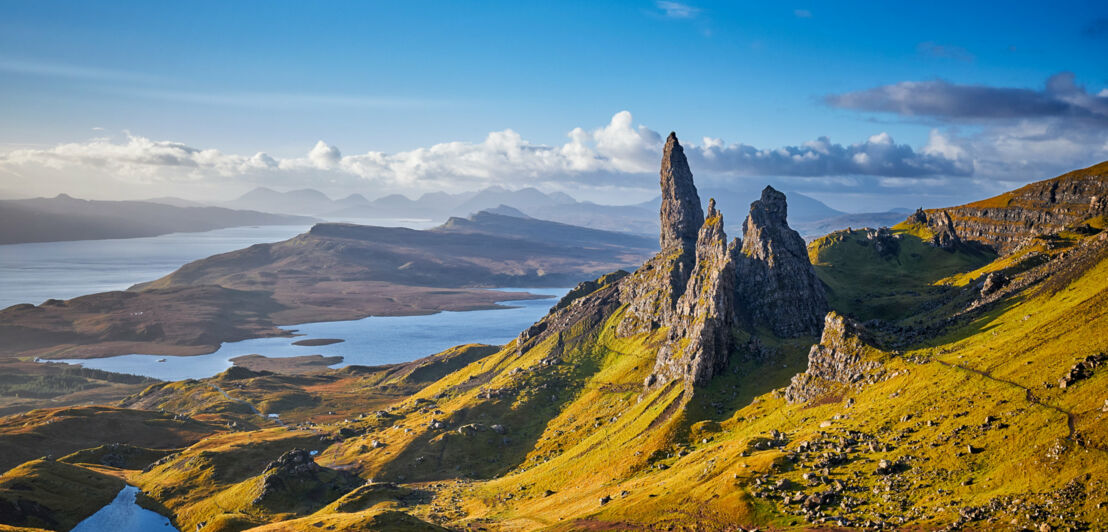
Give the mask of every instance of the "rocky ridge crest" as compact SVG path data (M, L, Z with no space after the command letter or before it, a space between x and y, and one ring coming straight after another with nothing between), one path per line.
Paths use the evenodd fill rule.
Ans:
M952 236L961 241L970 241L986 245L1004 256L1027 243L1033 235L1059 232L1066 227L1097 215L1108 214L1108 161L1051 179L1030 184L1020 189L981 201L961 206L938 210L918 211L907 221L917 223L925 223L935 234L935 244L942 246Z
M739 326L766 327L779 336L792 337L818 333L828 306L821 282L815 276L802 237L787 225L787 204L785 195L767 186L760 200L753 203L745 225L745 238L728 242L722 216L711 199L705 218L687 161L674 133L668 137L663 155L660 176L663 199L660 214L662 251L618 284L621 303L626 304L626 314L616 331L624 337L664 327L669 328L667 339L658 352L653 372L645 381L646 389L677 380L689 386L705 384L726 367L734 347L734 329Z

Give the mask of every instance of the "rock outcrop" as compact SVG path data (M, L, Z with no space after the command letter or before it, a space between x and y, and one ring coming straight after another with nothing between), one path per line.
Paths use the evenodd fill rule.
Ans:
M864 329L856 322L833 311L827 314L820 343L812 346L809 355L809 363L806 371L794 376L785 391L785 399L792 403L812 400L854 386L879 381L883 375L880 351L872 347L872 341Z
M700 201L685 154L675 134L671 133L666 142L661 163L660 184L663 195L660 216L661 233L660 237L661 251L643 265L620 286L621 299L628 305L628 316L619 326L619 333L626 336L647 331L671 324L678 300L684 292L696 260L696 246L698 231L705 221Z
M932 230L933 234L930 241L931 245L950 251L957 249L962 243L955 228L955 225L948 211L937 211L937 212L930 216L925 216L925 223Z
M971 241L989 246L999 253L1006 254L1026 243L1033 235L1053 233L1097 215L1108 214L1108 161L1051 179L1030 184L1022 188L985 200L957 207L915 213L908 221L916 223L925 222L938 238L947 238L952 234L962 241ZM940 237L948 228L950 233Z
M680 379L691 385L703 385L725 368L734 343L732 330L736 322L734 303L734 248L729 248L726 235L723 229L723 216L716 209L714 199L709 202L708 214L698 234L695 252L696 262L685 290L678 300L666 343L657 355L654 370L645 383L648 389L656 384Z
M784 194L768 186L762 192L761 199L752 203L750 213L745 222L741 252L736 258L736 303L740 312L751 325L769 327L777 336L790 337L819 334L823 318L828 308L825 292L811 265L803 238L787 224L787 202Z
M893 258L897 256L900 248L900 235L892 233L888 227L881 227L876 229L866 228L865 232L867 240L872 243L875 250L882 258Z
M276 510L296 512L321 507L358 487L365 482L355 476L345 472L326 468L317 465L309 452L302 449L295 449L285 453L268 465L259 478L260 488L252 504Z
M711 200L705 218L687 161L675 135L669 135L662 160L660 177L663 196L660 214L662 251L619 283L619 298L627 310L617 329L618 335L627 336L667 327L667 337L658 352L652 374L645 381L646 389L678 380L689 386L703 385L726 367L735 348L734 329L741 325L770 328L777 336L790 337L819 334L827 307L824 291L811 266L803 239L787 225L787 205L785 195L767 186L760 200L754 202L745 224L745 238L728 243L723 227L723 217Z

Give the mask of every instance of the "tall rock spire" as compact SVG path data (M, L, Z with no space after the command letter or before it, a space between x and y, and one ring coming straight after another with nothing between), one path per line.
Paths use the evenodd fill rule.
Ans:
M661 227L660 242L661 248L665 250L684 245L695 245L698 232L704 220L704 215L696 188L693 182L693 176L682 148L675 133L671 132L666 141L661 164L660 179L662 198L660 217Z
M662 199L660 214L660 243L662 251L637 270L621 287L621 299L628 304L628 315L618 328L619 334L628 335L647 331L671 322L678 300L684 292L696 261L697 235L705 220L699 198L687 160L675 134L671 133L667 139L661 163L660 180Z
M663 328L668 329L656 355L653 371L644 381L644 392L679 382L689 391L706 384L726 368L736 345L735 329L747 326L748 332L769 329L779 338L818 334L828 307L823 288L810 263L803 239L788 226L786 196L768 186L753 204L745 223L745 238L727 242L722 215L711 200L705 217L688 163L675 134L669 135L662 160L660 182L662 191L660 252L619 283L619 301L627 308L615 331L623 337Z

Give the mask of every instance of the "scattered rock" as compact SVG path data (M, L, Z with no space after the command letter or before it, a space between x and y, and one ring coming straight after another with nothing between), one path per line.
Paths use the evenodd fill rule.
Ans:
M1058 386L1063 389L1080 381L1090 378L1093 374L1095 369L1099 367L1108 361L1108 355L1102 352L1088 356L1074 365L1067 374L1060 379Z
M1003 273L997 272L992 272L986 276L980 292L980 297L985 297L996 292L1008 284L1009 280Z

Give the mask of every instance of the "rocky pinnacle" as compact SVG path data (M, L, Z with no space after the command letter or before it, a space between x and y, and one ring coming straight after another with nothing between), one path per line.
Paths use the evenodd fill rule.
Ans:
M785 194L767 186L763 191L760 199L752 203L745 225L741 258L736 266L737 284L737 302L752 325L770 327L778 336L789 337L819 334L828 306L822 284L816 276L809 260L805 243L798 233L787 225L787 206Z
M618 326L617 332L624 336L648 331L671 323L677 302L684 292L696 260L697 235L704 222L704 214L687 160L675 134L671 133L667 140L661 164L660 181L662 200L660 215L660 238L661 252L648 261L620 286L621 299L628 304L628 317Z
M678 246L695 245L699 230L704 220L700 199L693 181L693 176L682 148L675 133L671 132L666 141L661 164L660 179L662 198L660 217L661 224L660 245L664 251Z
M698 233L696 248L696 262L686 288L677 303L666 343L659 351L653 372L644 383L647 389L659 383L680 380L691 386L705 385L726 367L733 344L733 328L735 324L733 255L723 228L723 215L716 209L714 199L709 202L708 214Z

